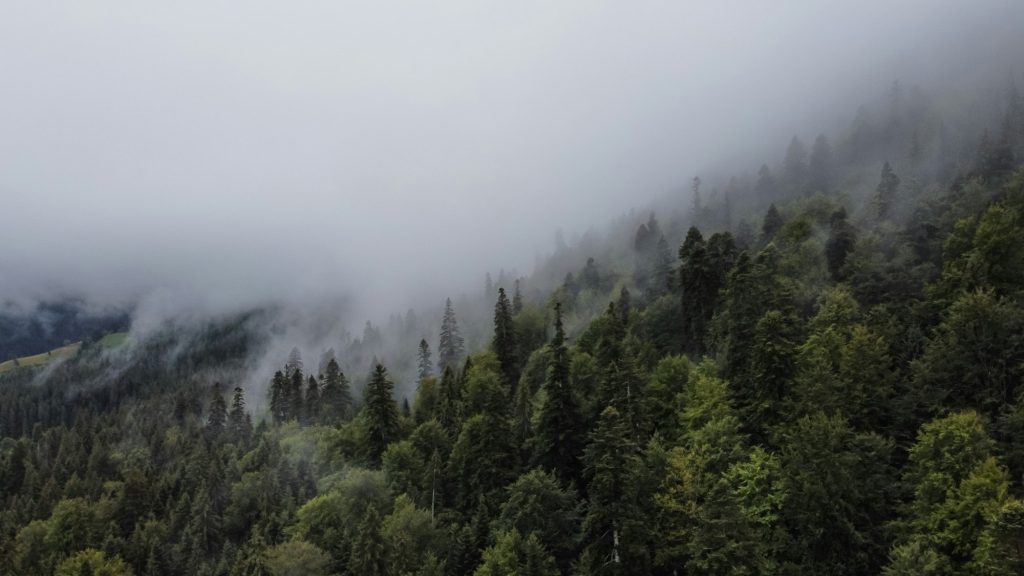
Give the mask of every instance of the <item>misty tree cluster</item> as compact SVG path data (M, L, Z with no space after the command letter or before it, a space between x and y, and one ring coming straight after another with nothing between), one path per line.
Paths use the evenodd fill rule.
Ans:
M186 345L165 334L140 343L121 365L93 344L38 383L31 368L10 370L0 384L0 573L19 575L538 575L1010 575L1024 573L1024 149L1024 101L1011 83L987 118L963 123L944 117L923 93L896 85L881 102L865 106L834 146L823 134L809 148L794 136L778 164L716 183L696 179L678 199L679 211L633 217L580 254L568 245L530 278L487 280L488 338L466 339L452 300L445 302L437 329L406 321L402 357L366 358L382 335L371 326L355 346L310 368L294 349L257 398L213 375L237 374L260 341L249 315L212 325Z

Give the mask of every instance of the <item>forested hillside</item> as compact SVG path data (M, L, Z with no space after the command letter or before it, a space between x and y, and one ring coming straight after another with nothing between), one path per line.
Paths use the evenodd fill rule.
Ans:
M663 206L639 210L557 252L530 276L500 275L483 288L489 322L481 329L478 296L447 301L436 325L433 311L412 312L328 350L295 349L251 388L242 381L272 334L265 309L213 320L190 333L158 329L116 351L86 341L77 357L39 370L20 368L0 377L0 573L19 575L552 575L1014 575L1024 571L1024 102L1012 80L966 107L898 84L859 110L844 133L792 138L774 161L722 178L695 178Z

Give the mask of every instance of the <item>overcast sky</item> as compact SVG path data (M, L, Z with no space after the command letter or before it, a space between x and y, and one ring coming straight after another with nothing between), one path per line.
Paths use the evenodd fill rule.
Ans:
M44 297L68 289L109 302L151 292L220 305L351 292L369 316L409 306L412 293L433 297L477 288L485 270L506 267L528 272L536 252L550 249L555 228L581 232L690 179L699 168L738 151L781 153L790 134L800 131L809 139L897 78L926 80L951 62L969 70L971 57L998 52L1024 21L1024 2L875 1L863 2L343 2L3 2L0 13L0 298Z

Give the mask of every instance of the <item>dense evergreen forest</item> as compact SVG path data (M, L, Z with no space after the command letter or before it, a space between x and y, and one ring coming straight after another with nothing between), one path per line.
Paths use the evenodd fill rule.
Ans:
M265 310L212 321L185 342L172 331L158 332L124 350L108 351L87 341L76 358L40 370L16 369L0 377L0 573L18 575L559 575L1003 575L1024 574L1024 125L1024 101L1012 81L960 116L937 104L942 98L894 85L880 101L864 105L844 134L790 140L779 163L727 178L694 178L669 207L626 217L601 239L564 246L530 278L501 275L484 288L489 318L482 338L466 302L446 302L439 328L421 320L398 320L389 337L373 326L338 353L295 349L252 390L237 380L255 353L266 349ZM373 347L372 341L387 339L403 346Z

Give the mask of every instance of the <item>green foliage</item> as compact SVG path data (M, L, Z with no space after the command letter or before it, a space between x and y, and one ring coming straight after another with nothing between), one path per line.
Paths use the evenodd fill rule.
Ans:
M54 576L81 576L87 574L93 576L132 576L133 572L120 557L116 556L109 558L102 551L90 548L76 553L59 564Z
M554 475L535 469L521 476L509 486L507 499L502 504L493 528L499 535L514 531L527 536L536 536L552 553L563 570L567 569L577 550L581 521L581 506L571 488L565 489Z
M266 550L266 566L272 576L327 576L329 572L330 558L325 552L313 544L300 540L293 540L272 547Z
M113 353L92 342L0 364L0 574L270 575L275 574L766 574L1009 576L1024 568L1024 308L1024 170L1009 171L1024 139L1024 101L990 107L1007 132L964 150L962 135L943 134L938 112L922 100L901 103L896 89L885 111L868 107L845 138L818 136L810 155L794 137L777 178L768 167L706 193L694 179L694 213L625 218L604 234L585 235L578 246L563 246L530 277L519 278L511 300L492 283L486 297L465 296L464 339L449 299L441 316L436 359L424 337L438 311L412 311L322 354L318 366L304 366L298 348L270 379L265 401L252 401L239 386L228 401L216 380L242 382L266 347L263 312L252 312L184 337L172 330L124 343ZM375 359L361 402L354 401L345 370L366 370L372 359L387 358L398 385ZM956 176L964 158L977 152L971 174ZM413 408L399 410L394 388L407 397ZM763 217L759 238L751 226Z
M483 551L483 562L474 574L478 576L558 576L560 573L555 564L554 558L547 552L536 534L531 534L524 538L516 529L499 535L495 544Z
M581 478L579 460L583 447L584 423L570 379L570 367L560 304L555 304L554 336L550 345L550 358L547 370L547 377L544 383L544 400L540 408L534 439L533 464L552 471L565 482L579 482Z
M389 443L397 440L400 433L398 410L393 397L393 385L389 378L387 371L382 364L377 364L364 392L365 402L366 452L371 462L379 463L383 454Z

